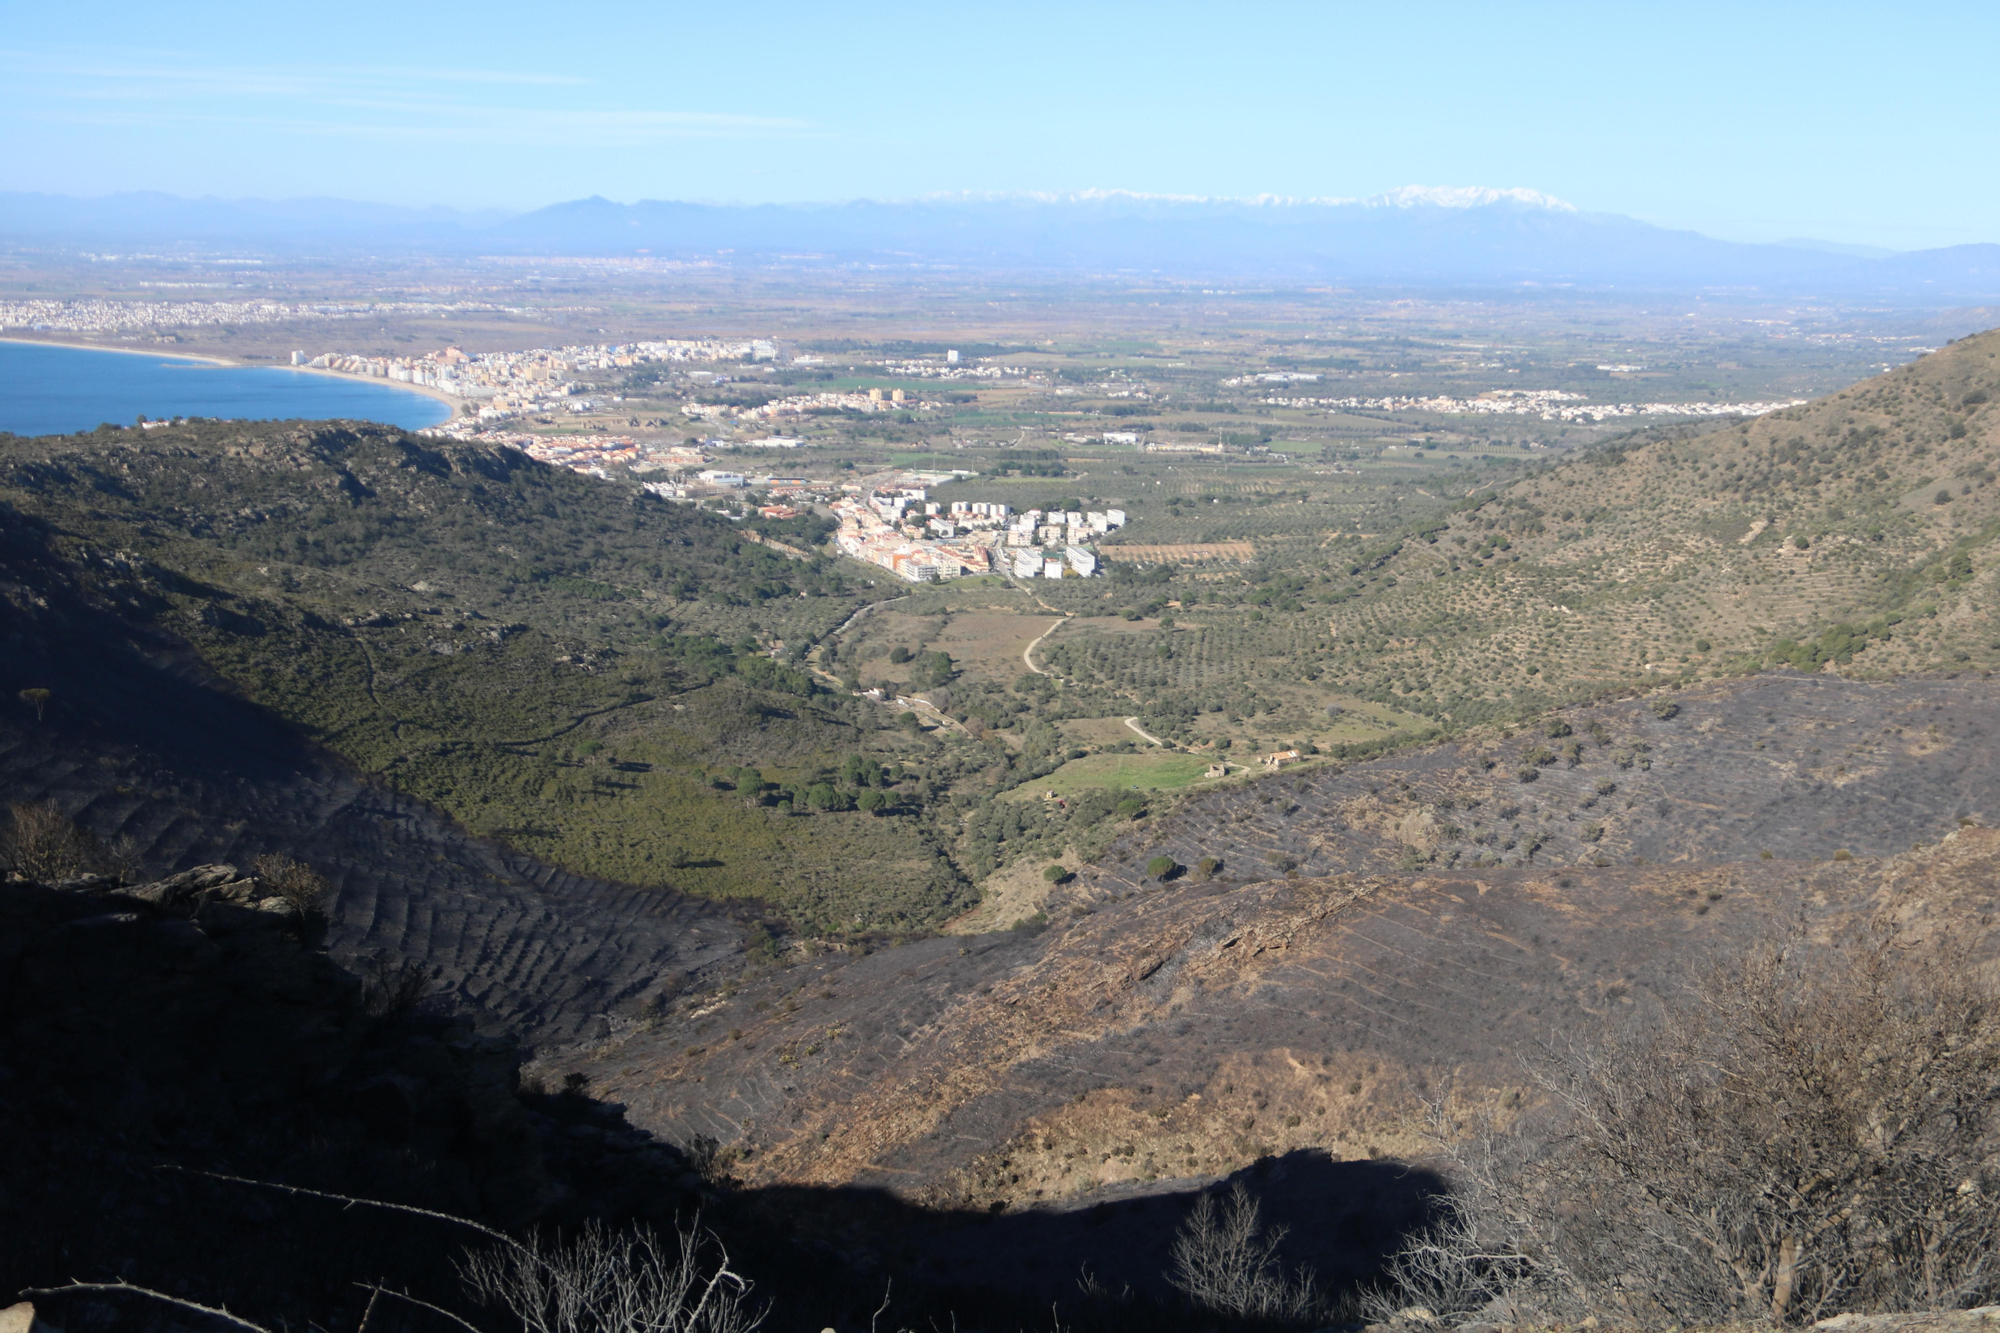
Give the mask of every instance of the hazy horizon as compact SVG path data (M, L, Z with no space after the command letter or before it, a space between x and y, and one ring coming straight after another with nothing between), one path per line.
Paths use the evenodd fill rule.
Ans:
M474 16L358 3L331 26L318 14L225 2L169 11L105 0L61 8L14 7L1 63L15 95L0 116L16 149L0 172L0 189L86 196L136 190L231 198L324 197L515 211L586 197L779 203L920 198L939 193L1110 190L1217 198L1371 198L1411 181L1516 184L1601 212L1742 242L1803 237L1908 250L1995 238L2000 185L1976 168L1994 137L1996 110L1960 90L1978 86L2000 19L1990 8L1948 3L1884 23L1872 8L1680 6L1670 16L1548 3L1509 13L1455 4L1400 10L1273 3L1219 17L1201 7L1019 7L994 15L912 5L874 7L864 19L781 2L752 14L614 5L561 25L529 6L502 4Z

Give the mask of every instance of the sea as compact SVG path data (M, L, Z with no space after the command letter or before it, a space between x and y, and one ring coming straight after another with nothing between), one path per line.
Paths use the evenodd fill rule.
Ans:
M443 423L453 414L450 405L436 398L396 386L279 367L226 366L199 359L0 341L0 431L27 436L88 431L103 423L131 425L142 415L150 420L196 417L253 420L357 418L412 429Z

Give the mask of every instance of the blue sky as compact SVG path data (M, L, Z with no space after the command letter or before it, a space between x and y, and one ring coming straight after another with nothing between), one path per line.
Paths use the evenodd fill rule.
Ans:
M0 0L1 188L90 195L129 189L260 197L320 195L401 203L520 209L580 196L758 201L906 198L933 192L1116 189L1191 195L1354 197L1408 184L1528 187L1598 210L1745 240L1808 236L1905 248L2000 238L2000 101L1989 90L2000 4L1792 4L961 4L706 3L258 4Z

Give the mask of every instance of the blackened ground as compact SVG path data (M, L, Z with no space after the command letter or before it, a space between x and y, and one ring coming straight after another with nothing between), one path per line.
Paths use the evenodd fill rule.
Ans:
M1551 738L1541 726L1507 737L1434 746L1347 767L1314 766L1196 797L1152 825L1136 828L1076 880L1072 901L1094 901L1146 885L1145 863L1163 852L1191 869L1205 857L1219 859L1228 880L1259 880L1293 867L1306 876L1395 867L1414 843L1440 868L1741 861L1769 852L1779 860L1814 860L1844 849L1862 858L1892 855L1955 828L1960 817L2000 820L2000 681L1975 677L1876 683L1780 670L1726 683L1570 710L1560 716L1571 734ZM1561 754L1574 741L1576 763ZM1531 762L1538 749L1554 762Z
M1317 1150L1348 1161L1421 1152L1411 1113L1447 1083L1482 1099L1530 1091L1522 1061L1546 1042L1589 1041L1652 1021L1662 1001L1747 945L1803 927L1824 936L1868 919L1901 894L1945 902L1983 933L2000 855L1996 834L1959 825L1991 816L2000 691L1984 679L1863 685L1785 674L1679 692L1671 719L1639 699L1568 714L1572 737L1516 736L1487 747L1447 746L1334 772L1284 774L1202 798L1129 844L1224 857L1218 878L1124 879L1115 858L1054 909L1046 932L932 940L859 958L824 954L682 1002L608 1041L540 1056L549 1075L580 1071L639 1124L681 1144L712 1137L754 1185L863 1185L954 1208L1058 1208L1121 1190L1204 1187L1267 1157ZM1271 874L1260 838L1328 861L1343 847L1339 874ZM1544 745L1559 754L1551 765L1516 764L1516 753ZM1575 768L1558 753L1569 739L1582 741Z

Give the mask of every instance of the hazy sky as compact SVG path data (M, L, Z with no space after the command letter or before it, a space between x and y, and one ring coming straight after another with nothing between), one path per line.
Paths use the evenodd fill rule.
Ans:
M0 0L0 188L80 194L147 188L188 195L329 196L515 210L580 196L758 201L906 198L931 192L1116 189L1196 195L1360 196L1407 184L1528 186L1579 205L1744 240L1804 236L1905 247L2000 240L2000 101L1991 90L2000 4L1704 4L1070 4L600 3L130 3Z

